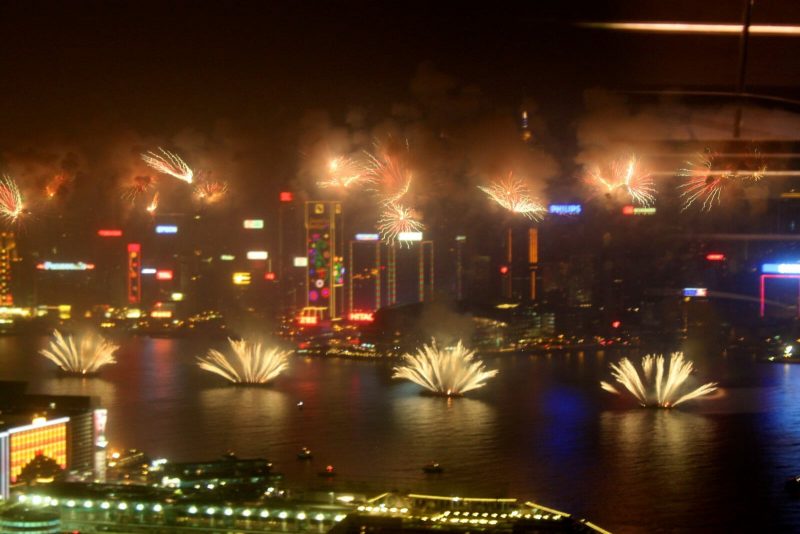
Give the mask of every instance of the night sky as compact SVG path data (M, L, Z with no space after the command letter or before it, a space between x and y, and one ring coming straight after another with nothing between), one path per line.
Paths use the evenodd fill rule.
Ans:
M454 183L461 186L500 171L500 167L517 165L516 155L491 149L495 140L510 140L520 108L529 109L539 155L519 164L545 179L575 175L587 90L677 89L734 90L740 42L736 36L656 35L595 30L576 26L579 21L645 21L740 22L744 1L732 0L699 3L689 0L657 3L632 1L573 3L555 1L485 4L476 8L455 2L90 2L3 2L0 6L0 168L15 175L23 187L37 185L63 168L108 191L143 171L137 155L156 146L167 146L236 183L237 191L262 192L273 185L307 188L320 144L331 144L331 150L360 151L387 132L408 138L434 183L441 174L473 176ZM798 98L800 37L753 37L748 66L748 90ZM795 1L755 2L753 23L800 24L800 8ZM425 139L452 139L451 146L434 146Z

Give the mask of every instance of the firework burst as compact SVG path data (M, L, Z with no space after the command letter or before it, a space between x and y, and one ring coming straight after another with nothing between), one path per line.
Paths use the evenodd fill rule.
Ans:
M71 374L87 375L96 373L103 366L116 363L114 353L118 350L119 346L106 340L102 337L92 334L85 335L77 343L72 336L63 336L59 331L55 329L49 348L40 350L40 354L56 364L64 371Z
M140 195L146 194L149 190L155 186L156 179L149 175L138 175L133 177L132 184L124 189L122 194L122 198L131 201L133 204Z
M45 195L48 200L54 199L64 185L68 182L68 178L63 174L59 173L54 176L49 180L45 186L44 191Z
M330 160L327 166L327 176L325 180L319 181L316 184L321 188L332 188L345 189L372 181L374 179L360 163L351 158L344 156L340 156Z
M691 361L685 360L682 352L671 353L668 369L665 369L665 358L661 355L647 355L642 360L642 377L639 373L632 362L625 357L617 364L611 363L612 375L620 385L643 406L666 408L672 408L686 401L709 394L717 389L717 383L708 383L694 389L686 390L685 383L693 371L693 365ZM601 385L602 389L619 396L623 392L610 383L602 381Z
M244 384L259 385L267 383L275 378L288 368L288 357L292 352L288 350L283 350L277 347L263 347L261 343L253 343L243 340L238 341L228 338L235 359L213 349L209 350L206 356L198 358L198 365L202 369L216 374L235 384Z
M159 203L159 195L158 191L156 191L153 196L151 200L151 201L146 208L146 211L152 214L154 214L156 211L158 207Z
M403 150L391 141L385 144L377 144L374 153L366 153L367 161L367 173L369 180L377 185L378 194L383 204L394 204L407 194L410 188L413 175L406 165L402 156ZM406 153L408 149L407 142L405 148Z
M221 200L228 193L228 184L224 182L207 180L199 183L194 187L193 193L196 199L207 204L212 204Z
M176 154L170 152L159 147L159 153L149 152L141 154L143 161L149 166L160 173L169 175L190 184L193 182L194 173L192 169Z
M418 349L416 354L407 353L403 357L405 365L394 368L393 378L401 378L409 380L425 388L430 392L438 395L451 396L459 396L469 391L483 387L488 379L493 377L499 372L495 370L486 370L483 362L475 357L475 351L466 348L460 340L454 347L439 348L434 339L431 344Z
M529 190L522 180L513 177L512 173L509 173L508 178L504 180L499 180L492 182L488 187L478 186L478 188L489 196L494 201L502 207L514 213L521 214L530 219L535 220L541 220L546 212L546 208L531 197Z
M623 196L625 200L641 206L651 206L655 201L656 188L649 171L643 170L636 156L632 155L626 158L618 158L606 167L592 166L587 171L586 180L592 188L609 198Z
M382 213L378 221L378 229L381 235L382 240L389 244L393 244L399 241L401 246L407 242L401 240L402 234L413 232L421 232L424 228L424 224L419 221L417 213L413 209L405 207L396 203L392 203L384 206Z
M24 210L24 204L23 197L19 188L13 179L10 176L4 175L0 179L0 215L10 222L16 222L22 214Z
M695 205L699 205L701 211L709 211L716 205L721 203L723 192L730 187L748 182L758 182L764 177L767 167L757 149L753 150L753 155L746 161L741 162L742 169L738 169L731 165L722 163L718 153L707 148L702 153L698 153L694 159L686 162L686 167L679 169L677 174L688 179L678 186L683 203L682 211L686 210Z

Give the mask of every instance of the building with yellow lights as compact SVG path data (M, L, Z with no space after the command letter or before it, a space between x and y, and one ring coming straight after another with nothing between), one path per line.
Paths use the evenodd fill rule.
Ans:
M11 262L17 260L17 253L15 237L13 232L0 232L0 306L13 306L13 296L11 286Z
M49 458L65 471L72 472L82 479L100 480L104 479L107 411L97 407L97 400L88 397L33 395L24 394L26 384L22 382L0 382L0 499L8 499L12 485L20 483L20 476L26 466L39 457Z

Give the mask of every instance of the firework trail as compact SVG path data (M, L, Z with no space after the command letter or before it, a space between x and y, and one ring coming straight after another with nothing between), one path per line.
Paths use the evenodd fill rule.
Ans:
M400 148L391 142L384 144L377 144L374 153L366 152L367 162L367 172L369 179L377 185L378 194L383 204L391 204L397 202L408 193L412 179L412 173L405 165ZM409 148L406 142L405 151Z
M170 152L159 147L159 153L149 152L141 154L143 161L149 166L160 173L172 176L189 184L193 182L194 173L190 167L176 154Z
M709 394L717 389L717 383L708 383L680 394L693 370L693 362L685 360L682 352L671 353L669 368L665 370L665 360L663 356L646 355L642 361L642 375L641 377L632 362L625 357L617 364L611 364L612 376L643 406L648 406L664 408L672 408L686 401ZM601 380L601 388L619 396L622 392L610 383Z
M747 169L747 162L741 162L743 169L736 169L732 164L724 165L720 163L720 157L718 153L707 148L692 160L685 162L687 166L678 170L678 175L688 179L678 186L683 203L682 212L696 204L700 206L700 211L709 211L716 205L721 203L722 194L727 188L750 181L757 182L762 179L767 168L757 149L753 150L753 155L751 159L752 169Z
M401 234L411 232L421 232L424 228L424 224L419 221L416 212L412 209L408 208L396 203L385 205L378 221L378 229L383 241L389 244L393 244L399 240ZM407 242L400 240L399 242L401 246Z
M277 347L262 347L261 343L252 343L244 340L238 341L229 338L229 342L233 352L235 359L213 349L209 350L206 356L198 358L198 364L201 369L214 373L236 384L265 384L275 378L288 368L288 357L292 351L281 349Z
M154 177L147 175L139 175L133 177L132 184L124 189L122 196L123 199L135 202L138 197L146 193L155 186L156 181Z
M63 174L60 173L51 178L45 186L44 191L45 195L47 199L54 199L58 193L61 188L68 182L68 178Z
M596 165L591 167L587 171L586 180L591 187L607 197L612 198L618 195L622 195L635 204L643 206L651 206L655 201L655 185L649 172L642 169L637 158L633 155L626 158L618 158L605 168Z
M475 357L475 351L466 348L460 341L453 347L439 349L434 339L431 344L418 349L416 354L404 354L403 358L405 365L394 368L393 378L403 378L411 381L425 388L432 393L448 396L459 396L469 391L483 387L488 379L493 377L499 372L495 370L486 370L483 362Z
M159 203L159 195L158 191L156 191L153 196L152 200L151 201L146 208L146 211L152 214L157 210Z
M488 187L478 186L479 189L488 195L491 199L504 208L514 213L521 214L530 219L535 220L541 220L547 211L545 207L532 199L529 190L522 180L514 178L510 172L506 180L498 180L491 183Z
M22 214L24 209L24 204L22 195L15 181L10 176L4 175L0 178L0 215L12 223L17 221Z
M59 331L55 329L49 348L40 350L40 354L53 362L67 373L84 375L96 373L102 366L116 363L114 354L120 347L108 341L102 337L90 334L82 337L76 344L73 336L63 336Z
M193 192L195 198L208 204L212 204L217 202L223 198L228 192L228 184L224 182L214 181L209 180L200 182L194 187Z
M328 174L326 180L316 182L320 188L332 188L347 189L351 187L372 181L374 179L360 163L346 156L340 156L330 160L327 167Z

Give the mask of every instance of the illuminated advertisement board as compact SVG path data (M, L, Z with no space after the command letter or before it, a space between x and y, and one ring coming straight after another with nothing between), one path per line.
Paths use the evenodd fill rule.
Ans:
M548 213L556 215L577 215L581 214L582 210L582 205L578 204L549 204Z
M264 229L264 219L245 219L243 222L243 229Z
M422 241L423 237L422 232L400 232L397 237L399 241L404 242L418 241Z
M79 262L56 262L46 261L41 263L37 264L37 269L41 270L60 271L78 271L93 270L96 266L91 263Z
M246 252L246 256L248 260L268 260L268 252L261 250L254 250Z
M683 288L683 297L707 297L707 288Z
M378 241L380 238L379 234L369 233L359 233L355 235L355 240L360 241Z
M800 263L766 263L762 265L762 273L767 274L800 274Z
M108 443L106 436L106 430L108 418L108 414L107 409L95 409L93 413L94 425L94 442L96 447L103 449L107 447Z

